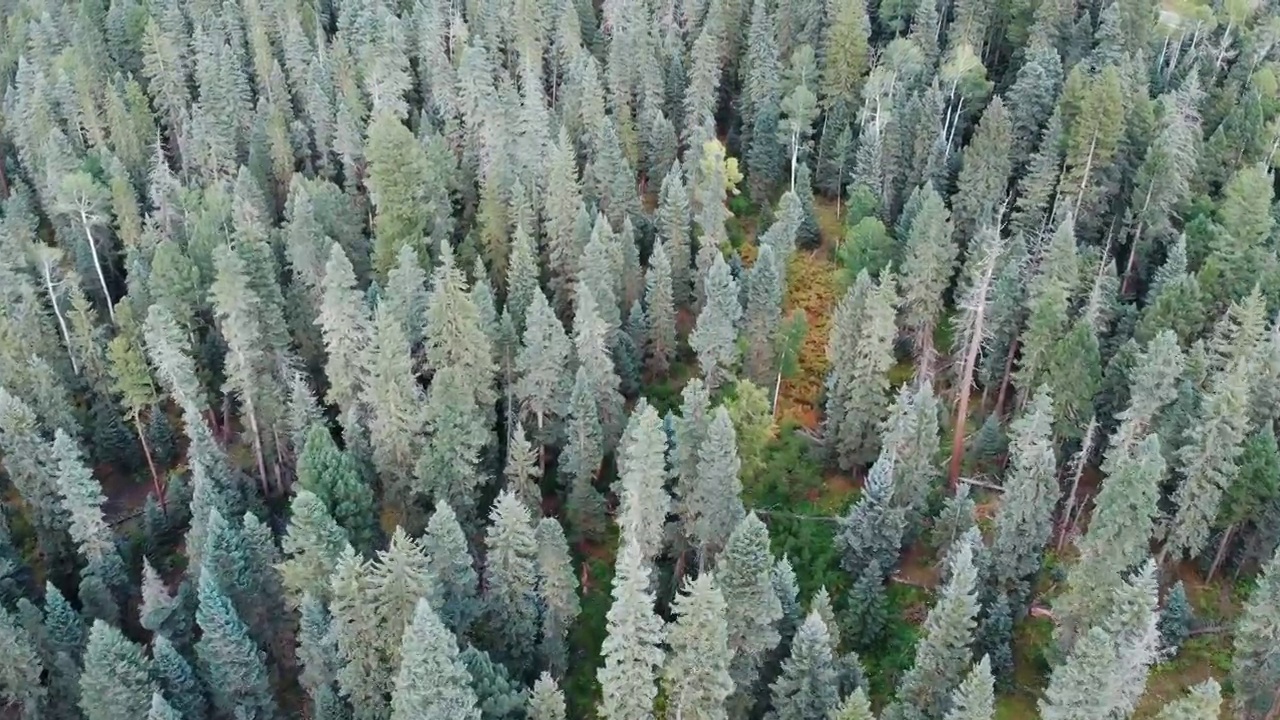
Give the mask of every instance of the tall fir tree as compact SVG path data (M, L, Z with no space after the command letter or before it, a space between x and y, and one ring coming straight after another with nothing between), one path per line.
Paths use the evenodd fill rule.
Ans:
M538 593L542 609L542 635L541 654L544 666L556 677L563 677L568 669L569 646L568 641L570 630L581 611L577 581L563 528L556 519L547 517L540 520L536 528L538 583Z
M887 274L876 284L864 270L857 278L837 307L827 345L827 355L832 365L826 380L826 400L824 426L824 438L840 467L847 469L868 462L875 457L878 446L877 432L888 410L888 370L894 363L893 342L896 335L895 317L896 292L893 277Z
M510 491L503 491L494 503L485 537L487 556L485 567L484 600L491 634L491 644L496 656L515 672L522 673L532 667L536 654L539 625L539 602L537 592L537 547L535 531L527 508Z
M727 610L729 647L732 654L730 673L735 688L728 705L731 717L754 706L760 668L766 657L779 643L778 623L783 617L782 607L773 589L770 574L773 563L770 554L768 529L754 513L749 513L738 525L721 555L713 575L714 581L724 595Z
M461 720L479 720L481 716L475 691L471 688L471 676L460 660L456 640L426 599L418 599L411 622L405 628L401 644L402 659L392 695L390 717L394 720L457 718Z
M480 607L478 596L478 578L464 532L455 513L446 502L437 505L428 523L421 542L427 554L430 573L433 577L438 595L438 611L442 620L449 628L460 636L465 636L473 621L479 615Z
M1010 464L1001 506L996 519L996 535L992 545L993 571L999 586L1022 597L1028 589L1023 584L1039 571L1045 546L1052 532L1053 513L1060 495L1056 475L1057 467L1052 433L1053 401L1047 388L1041 388L1022 416L1013 424L1009 449Z
M727 631L727 603L709 574L687 582L673 602L674 621L668 629L667 641L671 652L662 672L662 686L665 696L675 699L668 704L668 717L688 717L697 720L726 720L728 716L725 704L733 689L733 681L729 674L731 656Z
M818 613L812 611L800 627L791 643L789 655L783 663L779 677L772 684L772 718L779 720L800 720L804 718L827 717L836 709L839 702L839 688L836 663L832 653L831 637L825 622Z
M596 672L602 696L598 711L605 720L644 720L653 716L653 706L658 690L656 680L664 659L662 645L665 633L663 620L656 613L650 585L650 567L644 551L632 538L625 537L618 556L612 591L613 602L606 616L607 635L600 650L605 662Z
M1276 638L1280 633L1280 550L1262 568L1257 585L1237 622L1233 650L1233 661L1230 677L1234 690L1232 709L1240 718L1263 718L1275 708L1278 699L1277 690L1280 686L1280 672L1277 668L1277 649Z
M666 477L667 436L656 410L642 399L634 410L623 436L617 463L619 475L617 494L620 500L617 515L617 521L623 535L630 542L634 543L646 562L652 562L662 554L665 539L666 517L672 501L665 487Z
M114 720L131 717L140 718L146 715L150 707L152 695L157 689L153 679L151 662L143 653L141 647L126 638L120 630L99 619L95 621L90 630L84 657L84 669L81 676L79 705L87 720Z

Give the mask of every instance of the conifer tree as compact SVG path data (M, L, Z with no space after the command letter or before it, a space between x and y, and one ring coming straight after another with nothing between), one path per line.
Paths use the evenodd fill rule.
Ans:
M282 541L284 559L279 568L289 603L297 605L307 593L321 599L327 598L330 577L344 548L348 543L346 535L328 513L318 497L306 489L301 489L291 501L291 514L287 532Z
M61 592L50 582L46 581L43 624L44 638L49 645L53 655L64 654L70 659L78 660L84 648L86 634L83 620L76 610L71 606Z
M841 565L854 577L862 577L873 565L886 574L896 566L906 524L905 509L892 503L894 488L894 462L891 455L882 455L868 472L863 494L840 522L835 540L836 548L842 552Z
M297 463L297 483L303 488L313 493L333 519L343 530L354 546L366 550L372 549L378 539L378 529L376 525L375 499L372 490L363 477L358 463L349 450L339 450L328 428L324 423L315 422L306 430L306 439Z
M746 285L746 305L743 323L743 334L746 345L745 374L753 381L763 386L774 378L776 369L775 338L779 324L783 294L783 274L772 246L761 245L756 259L748 275Z
M563 692L549 673L543 672L534 684L528 701L527 716L529 720L565 720L566 716L565 700Z
M992 720L995 714L994 691L994 679L992 675L989 658L984 655L972 668L966 678L956 689L951 699L950 707L945 716L945 720Z
M358 717L383 717L387 711L386 694L390 689L392 678L387 675L381 651L385 641L376 617L367 610L372 601L372 592L370 586L371 564L348 546L344 551L331 578L331 599L332 629L339 662L336 678L341 694L348 699Z
M902 321L905 329L910 335L917 362L921 368L919 374L923 377L930 377L934 353L933 338L937 322L944 308L944 294L954 273L958 249L953 239L951 216L939 194L930 183L923 188L919 207L913 217L905 241L905 255L902 272Z
M495 655L512 669L521 673L532 666L536 653L539 618L539 602L537 594L537 548L535 531L527 508L509 491L503 491L494 503L490 516L490 524L485 533L486 561L485 568L484 599Z
M379 306L385 307L386 311L399 320L412 348L416 349L422 341L425 324L425 314L427 302L426 275L415 251L407 245L401 248L397 256L396 266L389 272L385 288L379 299Z
M659 234L667 248L670 257L674 303L678 306L683 305L691 296L692 288L690 280L691 262L691 214L689 193L685 185L685 171L677 160L663 178L659 194L659 204L655 222Z
M21 496L34 524L40 549L47 557L56 558L69 551L67 528L69 521L60 493L57 479L58 467L47 458L46 446L37 417L26 402L0 387L0 450L4 451L6 473Z
M1043 550L1052 532L1052 516L1060 495L1056 475L1057 467L1052 433L1053 401L1048 389L1042 387L1023 415L1013 424L1009 452L1010 459L1001 506L996 518L996 534L992 545L993 571L998 584L1007 591L1025 592L1020 584L1035 574L1041 567Z
M400 248L407 245L417 252L422 262L426 260L426 247L423 243L429 238L441 238L448 228L436 227L439 217L448 217L448 208L440 206L440 194L432 195L434 170L424 148L394 113L382 112L377 114L369 125L367 138L368 172L365 180L376 212L374 216L374 267L380 277L385 277L395 264Z
M341 246L335 242L331 247L321 286L321 301L316 323L321 329L327 357L325 371L329 384L326 400L337 407L340 412L347 412L359 398L369 381L367 350L373 337L369 312L357 284L353 268Z
M662 686L665 696L674 700L668 702L668 717L687 717L699 720L726 720L725 702L733 690L733 682L729 674L730 652L728 644L725 600L710 575L704 575L688 582L672 603L676 619L669 627L667 641L672 651L662 671Z
M390 717L394 720L443 720L448 717L463 720L479 720L481 716L475 691L471 688L471 676L460 660L455 637L449 632L426 599L418 599L411 622L405 628L401 645L402 659L392 695Z
M160 692L156 691L151 695L151 702L146 719L149 720L182 720L183 716L164 699Z
M1186 696L1166 704L1158 716L1158 720L1213 720L1220 717L1220 707L1222 700L1220 686L1215 679L1211 678L1201 683L1192 687Z
M700 562L707 563L726 543L730 535L745 515L741 499L742 488L739 476L741 465L738 454L736 433L728 409L722 404L716 408L706 429L706 436L697 448L697 479L691 496L686 499L686 521L689 525L691 538L698 546Z
M1127 716L1133 711L1142 694L1150 667L1157 657L1159 641L1157 618L1158 589L1155 577L1155 564L1149 561L1116 592L1112 612L1101 622L1088 630L1074 645L1063 662L1052 671L1045 695L1039 704L1041 716L1047 720L1065 720L1069 718Z
M106 501L101 486L81 460L80 452L75 443L60 427L56 432L51 450L58 463L56 482L68 520L69 531L87 565L84 573L95 576L115 595L121 593L127 585L124 563L119 554L114 536L106 521L102 508ZM109 619L119 617L116 601L112 599L110 611Z
M408 341L400 324L393 316L379 308L375 318L375 330L370 348L370 378L363 396L365 406L369 408L368 427L373 462L382 478L387 495L392 502L405 507L410 500L410 483L422 444L421 435L425 421L425 397L415 377Z
M527 312L535 294L541 294L541 287L539 281L540 273L533 239L522 225L518 225L513 236L511 254L506 272L506 309L511 313L518 333L524 331Z
M440 503L436 507L428 523L422 542L428 558L428 565L436 587L439 611L442 621L459 636L464 636L473 621L479 613L479 602L477 598L478 579L464 533L452 508L446 503Z
M675 477L675 492L677 514L681 519L686 540L691 535L688 525L692 515L690 504L698 489L698 452L705 438L710 419L710 395L702 379L694 377L681 390L681 415L673 419L673 449L671 463Z
M170 705L184 717L198 720L207 717L207 703L202 686L194 670L186 659L165 635L158 633L152 639L152 659L156 678Z
M472 296L468 293L466 279L461 269L455 264L452 251L446 245L442 247L440 263L432 274L426 312L423 363L427 371L438 371L447 367L459 368L460 376L466 380L479 408L490 408L497 398L493 383L496 369L492 344L486 333L479 310Z
M828 341L827 354L832 366L826 381L826 416L824 422L824 438L840 466L845 469L867 462L874 457L877 449L877 433L888 409L888 371L894 361L892 346L896 333L894 318L896 297L892 275L886 275L877 285L864 270L837 307Z
M542 642L541 653L544 664L555 677L563 677L568 668L568 635L580 611L578 592L578 580L574 573L568 546L563 529L556 519L547 517L540 520L536 529L538 580L538 593L542 609Z
M782 617L782 607L773 589L770 574L773 563L770 555L768 530L754 513L749 513L735 529L717 562L713 581L724 595L728 628L728 642L731 653L730 674L734 684L734 693L730 702L730 717L736 717L735 713L753 706L760 667L768 653L776 647L780 639L776 625Z
M508 440L507 455L504 472L507 485L530 510L536 516L542 516L542 494L539 482L541 474L537 462L537 454L526 436L522 423L517 421Z
M979 604L976 592L977 570L974 564L974 552L981 540L976 530L971 530L955 544L948 556L948 577L938 600L930 610L923 627L924 634L916 649L915 662L900 681L894 702L885 712L885 719L920 717L939 717L947 706L951 694L961 685L965 671L971 662L971 646Z
M550 285L555 307L563 312L571 307L581 254L585 240L580 237L576 229L577 217L583 206L582 191L575 159L573 142L566 127L561 126L547 163L547 191L543 196L541 217L546 239Z
M597 415L603 434L604 448L612 447L621 433L624 422L624 400L619 389L620 381L609 353L609 338L612 331L598 312L596 303L591 293L579 293L573 323L573 341L579 365L579 374L585 378L586 388L594 399Z
M939 402L934 394L932 383L922 378L914 392L904 384L885 424L882 440L884 451L891 453L894 458L894 503L906 508L912 523L919 523L941 473L937 460L941 444L939 436Z
M617 521L624 536L635 545L646 562L651 562L662 553L668 510L671 504L670 496L665 488L667 436L656 410L642 399L634 410L622 438L620 454L617 461L619 476L617 494L620 498Z
M8 706L20 705L23 719L40 717L48 692L41 680L44 670L35 642L16 618L4 607L0 605L0 696ZM110 673L115 669L108 667L103 672Z
M568 408L567 398L571 389L571 377L568 371L571 346L562 324L540 290L533 293L527 315L521 346L516 358L517 380L513 391L525 418L529 419L539 446L545 446L560 435ZM540 447L539 466L545 465L543 452Z
M185 580L177 594L170 594L159 574L144 556L139 614L140 625L153 633L163 634L184 650L189 649L191 639L192 621L189 612L195 608L184 607L184 594L190 599L190 586Z
M647 369L654 377L665 374L677 350L676 319L676 306L673 283L673 271L666 247L668 243L658 238L654 244L645 277L645 294L644 301L646 325L644 329L645 343L644 351Z
M576 537L594 537L604 530L604 500L594 485L604 454L604 433L601 425L588 371L580 366L577 371L569 406L565 445L560 458L558 472L566 476L569 487L565 512Z
M789 655L782 665L781 673L771 686L773 711L770 717L780 720L797 720L814 717L828 717L839 704L837 668L832 652L831 638L825 622L817 612L811 612L799 629L791 643Z
M1211 523L1218 513L1221 498L1237 476L1236 463L1247 435L1250 388L1257 376L1257 351L1264 332L1263 304L1257 290L1241 303L1233 303L1216 328L1210 345L1214 373L1209 379L1193 426L1186 435L1187 441L1177 453L1181 481L1174 495L1177 511L1172 520L1165 551L1175 556L1199 554L1207 540Z
M248 627L240 618L230 600L219 588L212 572L201 570L199 585L199 605L195 616L203 635L195 648L202 676L211 693L214 708L222 715L233 715L238 707L251 712L258 717L271 718L276 716L275 702L268 683L265 656L250 636Z
M986 226L997 219L1004 203L1008 179L1012 169L1011 147L1012 143L1012 131L1009 115L1001 98L996 96L985 109L973 137L965 149L962 168L957 179L957 192L952 202L955 213L956 230L962 238L971 236L978 227Z
M133 717L138 718L145 716L149 709L152 695L156 689L151 673L151 664L138 645L129 640L115 627L99 619L94 622L90 630L84 657L84 669L80 681L80 708L87 720L114 720Z
M1233 659L1230 677L1234 689L1233 712L1240 717L1250 719L1263 718L1275 707L1280 680L1280 673L1276 662L1277 648L1276 639L1280 634L1280 550L1262 568L1257 585L1237 622L1234 638Z
M850 694L832 716L834 720L874 720L874 716L864 688L859 687Z
M613 602L606 616L607 635L601 648L604 663L596 672L602 695L598 711L604 720L644 720L653 716L653 704L658 690L656 680L664 659L662 644L665 634L663 621L654 611L654 598L650 589L650 568L643 549L631 538L624 535L623 546L619 552L611 594Z
M718 252L704 280L705 300L694 329L689 338L690 346L696 354L708 387L713 390L732 376L738 362L737 325L743 315L739 297L739 287L722 255Z
M436 371L423 410L427 438L416 466L417 487L436 501L446 501L465 519L473 518L478 500L477 491L482 481L479 465L482 452L490 436L483 409L475 404L470 378L465 375L465 369L459 366L448 366Z

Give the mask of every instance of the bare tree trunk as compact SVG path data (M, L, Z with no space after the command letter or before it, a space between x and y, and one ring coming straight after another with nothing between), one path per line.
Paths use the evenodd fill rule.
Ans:
M245 402L246 415L253 437L254 451L264 498L269 497L270 493L267 476L262 440L252 401L246 397Z
M93 238L91 228L84 213L81 213L82 225L90 250L95 270L99 280L105 298L110 320L114 324L115 322L113 302L100 261L97 249L96 244Z
M53 283L48 260L43 260L42 267L47 292L50 298L52 309L53 309L65 342L68 354L74 374L79 374L78 364L74 354L68 328L58 303L57 296Z
M996 403L994 410L998 417L1002 416L1007 393L1010 385L1013 363L1020 345L1020 339L1014 339L1007 354L1000 386L997 396Z
M1073 480L1062 515L1062 524L1056 548L1060 553L1066 542L1066 539L1074 534L1078 520L1078 509L1081 513L1084 509L1082 504L1077 508L1077 496L1080 482L1085 468L1092 453L1093 446L1097 432L1097 421L1095 415L1090 421L1086 429L1081 449L1078 454L1073 474Z
M164 490L160 482L159 475L151 452L146 438L146 434L141 424L139 417L135 415L134 422L138 436L152 479L154 490L163 513L167 516L167 507Z
M782 379L782 374L780 370L776 375L775 386L773 393L771 413L776 419L780 394L780 390Z
M1236 525L1232 524L1226 529L1220 542L1213 561L1206 575L1205 582L1210 582L1215 576L1225 558L1228 547L1236 529Z
M953 438L949 474L949 489L954 492L961 470L964 452L965 429L967 425L968 408L977 356L981 344L980 340L985 311L985 302L978 307L975 329L966 352L962 370L956 414L953 426Z

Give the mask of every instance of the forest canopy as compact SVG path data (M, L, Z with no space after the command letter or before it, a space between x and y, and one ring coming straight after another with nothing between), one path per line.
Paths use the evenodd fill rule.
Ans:
M0 0L0 715L28 720L1084 720L1278 720L1280 712L1280 219L1275 170L1280 142L1280 10L1262 0L198 0Z

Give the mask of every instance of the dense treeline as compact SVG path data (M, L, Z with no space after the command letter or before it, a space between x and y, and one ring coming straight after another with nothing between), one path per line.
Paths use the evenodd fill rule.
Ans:
M1028 695L1044 720L1280 718L1280 321L1280 229L1273 168L1280 142L1280 11L1260 0L1185 5L1144 0L604 0L194 0L0 0L0 490L0 695L17 717L104 720L565 720L753 720L992 720L1011 694ZM1201 630L1221 639L1216 671L1144 704L1146 681ZM1245 601L1217 626L1203 627L1183 578L1238 587ZM803 266L831 275L840 295L797 304ZM936 583L902 575L937 565Z

